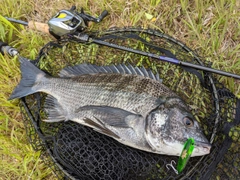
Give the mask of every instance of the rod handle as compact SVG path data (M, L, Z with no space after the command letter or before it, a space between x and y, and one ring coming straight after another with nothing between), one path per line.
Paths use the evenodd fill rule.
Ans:
M6 43L2 41L0 41L0 52L2 55L6 55L7 54L13 57L16 55L18 55L18 51L14 48L10 46Z
M50 34L49 29L49 28L48 24L44 23L37 22L33 21L29 21L28 24L28 26L30 29L37 30L44 33L49 34Z

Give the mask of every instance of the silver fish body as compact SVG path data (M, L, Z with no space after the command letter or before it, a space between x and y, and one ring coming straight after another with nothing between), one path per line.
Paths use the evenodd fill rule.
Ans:
M211 146L203 134L197 122L191 114L184 102L173 92L160 82L159 78L151 72L143 68L135 68L131 66L120 65L116 66L99 66L83 64L71 67L66 67L60 72L59 77L51 77L39 69L26 59L21 59L21 66L22 78L19 84L13 92L10 99L19 98L37 92L43 92L48 94L45 103L45 109L48 115L47 122L53 122L71 120L92 128L101 133L111 137L124 144L145 151L161 154L180 156L185 141L189 138L194 138L196 144L192 156L201 156L209 153Z

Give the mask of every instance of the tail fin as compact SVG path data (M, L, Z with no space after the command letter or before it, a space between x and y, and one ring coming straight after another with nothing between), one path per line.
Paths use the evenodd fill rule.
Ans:
M28 60L25 58L20 57L20 66L22 77L21 81L20 82L16 88L14 90L11 95L9 99L10 100L17 98L20 98L28 95L37 92L37 88L33 88L35 84L44 78L45 78L46 74L47 73L45 73L39 69Z

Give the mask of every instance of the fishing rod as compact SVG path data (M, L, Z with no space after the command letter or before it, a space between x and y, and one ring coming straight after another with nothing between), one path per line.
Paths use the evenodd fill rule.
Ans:
M78 35L74 35L74 37L82 41L88 42L92 42L98 44L111 47L122 50L138 54L149 57L157 59L163 61L178 65L194 68L196 69L205 71L222 75L238 79L240 79L240 76L238 75L223 71L211 68L205 66L197 65L195 64L182 61L181 61L177 59L164 56L159 56L159 55L147 52L134 49L128 47L122 46L104 41L98 39L92 38L86 34L80 34Z
M138 54L159 60L171 63L177 65L193 68L200 70L234 78L240 79L240 75L235 74L212 68L191 63L182 61L178 59L165 56L160 56L156 54L143 51L111 43L90 36L84 32L88 25L90 21L98 23L102 21L108 14L108 13L105 9L98 18L85 14L82 8L80 13L76 11L76 7L74 6L69 10L62 10L58 12L55 16L48 21L48 24L41 23L32 21L28 22L17 20L12 18L4 17L8 20L14 22L27 26L31 29L36 29L45 33L49 33L58 39L64 36L74 37L81 42L85 42L94 43L113 48Z

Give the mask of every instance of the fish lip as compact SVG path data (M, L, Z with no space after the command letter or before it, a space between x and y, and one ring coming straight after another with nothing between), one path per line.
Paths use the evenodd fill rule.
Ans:
M205 150L204 151L211 153L210 152L212 145L208 142L195 141L195 146L200 147L201 147Z

